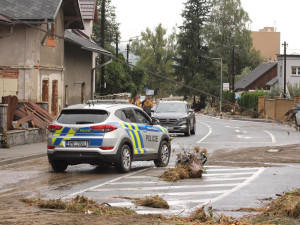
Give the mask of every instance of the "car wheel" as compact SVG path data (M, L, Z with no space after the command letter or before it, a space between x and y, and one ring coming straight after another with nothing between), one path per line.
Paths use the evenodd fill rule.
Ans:
M155 161L154 159L154 164L158 167L164 167L168 165L170 158L170 149L167 141L162 141L162 142L159 149L158 153L158 157Z
M121 149L118 164L117 162L116 167L120 172L124 173L129 172L131 168L132 158L130 147L128 145L124 144Z
M191 135L190 124L188 123L186 132L185 133L184 132L185 136L190 136Z
M191 133L193 136L196 132L196 122L194 122L193 129L192 128Z
M68 165L67 163L60 161L53 161L52 163L51 161L51 166L55 173L56 172L63 172L67 169Z

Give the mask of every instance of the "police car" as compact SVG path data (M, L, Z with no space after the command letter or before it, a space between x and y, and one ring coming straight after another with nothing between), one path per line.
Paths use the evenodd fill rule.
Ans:
M154 160L155 165L159 167L163 167L168 165L170 157L170 138L166 129L159 125L146 114L143 110L136 106L130 104L100 103L91 103L71 106L63 110L55 122L48 127L49 133L47 142L48 146L47 153L49 162L55 172L62 172L66 170L69 165L74 165L83 163L87 163L93 165L99 165L105 163L111 163L122 172L127 172L130 170L132 161Z

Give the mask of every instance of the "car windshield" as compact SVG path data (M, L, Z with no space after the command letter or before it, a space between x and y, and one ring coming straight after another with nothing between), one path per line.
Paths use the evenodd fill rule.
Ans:
M182 103L160 103L157 108L155 112L158 113L173 112L186 113L186 104Z
M108 112L104 110L91 110L82 109L78 110L63 110L57 120L58 123L67 124L87 124L100 123L104 121L108 118Z

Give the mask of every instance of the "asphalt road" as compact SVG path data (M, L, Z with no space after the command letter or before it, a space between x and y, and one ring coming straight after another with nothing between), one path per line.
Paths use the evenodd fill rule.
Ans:
M95 167L87 165L70 166L65 173L59 174L53 173L45 157L0 167L1 172L0 195L21 195L29 197L39 197L48 199L59 198L69 199L78 194L90 197L100 202L106 202L112 205L130 207L140 213L161 213L165 215L188 215L195 209L204 205L213 207L216 212L224 212L228 215L239 216L245 213L231 211L243 207L259 207L264 203L261 199L272 197L279 193L300 187L300 164L287 164L282 167L248 167L206 166L206 172L201 179L194 179L171 183L161 181L159 177L166 168L156 168L153 162L134 162L132 172L125 174L120 174L111 167ZM173 135L172 149L176 149L172 155L169 166L174 166L177 153L197 145L208 150L209 154L221 149L226 150L260 146L274 146L299 143L300 132L292 129L288 126L276 124L222 119L218 119L197 114L197 127L196 134L189 137L181 135ZM170 210L154 209L135 206L129 198L145 197L151 195L161 195L171 206Z

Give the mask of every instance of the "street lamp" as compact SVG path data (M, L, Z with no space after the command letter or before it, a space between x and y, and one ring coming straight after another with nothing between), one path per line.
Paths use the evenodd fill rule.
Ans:
M220 83L220 98L219 96L220 100L220 107L219 105L220 109L220 113L222 110L222 95L223 87L222 82L223 84L222 75L222 58L214 58L203 56L201 57L213 60L220 60L221 64L221 70L220 74L221 72Z

